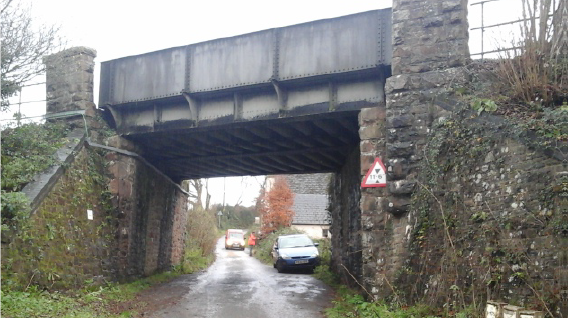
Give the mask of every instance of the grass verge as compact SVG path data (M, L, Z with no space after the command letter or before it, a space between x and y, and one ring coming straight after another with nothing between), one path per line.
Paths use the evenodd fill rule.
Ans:
M144 290L154 285L168 281L180 275L180 272L165 272L125 284L108 284L107 286L89 287L80 290L63 292L38 290L34 285L24 291L1 291L2 317L13 318L60 317L75 317L88 318L95 317L106 318L133 317L139 313L138 309L143 308L143 303L134 304L127 306L123 305L134 300L137 295ZM128 311L120 309L128 306Z

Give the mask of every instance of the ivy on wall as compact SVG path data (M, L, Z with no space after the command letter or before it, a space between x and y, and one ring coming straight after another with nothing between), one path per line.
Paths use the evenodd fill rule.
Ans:
M31 181L36 174L58 163L54 155L57 150L65 144L65 140L69 127L61 123L51 123L43 124L29 123L16 128L8 128L3 130L1 134L1 160L2 164L1 175L1 210L3 237L7 236L3 231L18 228L20 223L28 217L29 212L29 203L25 195L20 192L25 185Z
M553 145L561 137L562 107L525 120L509 119L479 112L463 111L436 124L424 151L424 162L419 176L417 189L412 198L411 216L417 221L411 237L409 262L398 274L397 286L409 286L400 292L411 302L424 302L445 307L450 311L459 311L469 307L478 313L488 299L505 301L551 313L559 306L560 300L554 277L561 240L555 233L557 224L561 224L562 214L558 210L563 181L555 179L554 167L562 167L561 161L554 158Z
M112 246L114 237L113 211L110 193L107 190L106 169L104 159L104 153L84 147L76 156L75 160L66 170L65 174L39 207L32 218L24 218L9 234L3 247L2 270L2 282L5 287L20 289L25 288L31 284L38 285L44 288L65 288L82 286L96 279L102 280L112 277L112 255L115 251ZM87 210L93 211L93 220L88 220Z

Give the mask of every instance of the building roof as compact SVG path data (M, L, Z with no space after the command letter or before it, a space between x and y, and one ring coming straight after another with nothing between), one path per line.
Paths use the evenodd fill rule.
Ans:
M319 173L317 174L307 174L287 175L286 178L288 182L290 188L293 193L298 194L314 194L327 195L328 191L328 187L331 175L332 174L326 173Z
M327 210L328 199L327 195L317 194L294 194L294 202L292 209L295 213L291 224L302 224L325 225L329 224L328 212Z

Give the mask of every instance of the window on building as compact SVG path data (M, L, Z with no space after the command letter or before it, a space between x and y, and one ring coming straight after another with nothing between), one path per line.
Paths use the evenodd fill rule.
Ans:
M322 228L322 235L323 237L327 238L329 233L329 230L324 228L323 230Z

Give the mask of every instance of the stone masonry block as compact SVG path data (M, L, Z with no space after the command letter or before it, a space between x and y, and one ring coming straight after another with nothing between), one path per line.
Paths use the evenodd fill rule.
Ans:
M360 124L364 124L376 122L382 120L384 120L386 116L386 111L384 107L376 106L378 107L364 108L360 111L359 118L359 122Z
M388 183L388 188L390 193L398 195L403 194L408 195L412 193L416 187L416 182L408 180L400 180L396 181L393 181Z
M360 143L360 149L361 153L365 153L365 154L376 151L377 143L375 140L362 140Z
M128 151L137 152L138 148L130 141L122 137L118 136L113 136L106 139L106 145L112 147L126 150Z
M444 12L456 11L460 11L466 9L467 9L467 1L465 0L443 0L442 2L441 0L442 10Z
M361 210L368 213L369 212L377 209L377 198L376 196L368 195L362 195L361 198Z
M387 206L383 207L385 210L395 215L395 216L399 216L405 213L409 210L411 203L410 197L408 196L392 196L387 200L389 201L385 201L386 205Z
M396 92L407 90L415 90L426 91L424 90L439 88L445 86L450 82L463 85L469 81L469 75L465 69L460 67L456 68L453 68L441 70L419 73L421 74L401 74L393 76L387 79L385 91L389 94Z
M488 300L486 305L485 316L487 318L502 318L504 306L508 304L501 302L497 302L489 300Z
M363 140L371 139L382 138L385 136L384 128L384 124L382 123L376 123L369 126L366 126L360 127L359 132L360 139Z
M504 307L503 314L503 318L520 318L520 314L519 312L524 308L520 307L511 305L507 305Z
M387 152L389 157L394 158L408 158L414 154L415 150L414 144L411 142L397 142L393 143L387 143Z
M392 116L387 119L387 128L398 128L411 126L413 123L414 117L410 115L404 115L402 116Z
M397 180L405 178L408 174L409 170L408 165L408 161L405 159L400 158L397 158L393 159L389 159L387 162L387 167L386 165L388 180Z

